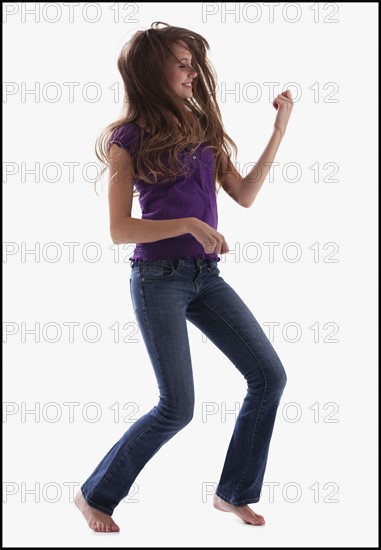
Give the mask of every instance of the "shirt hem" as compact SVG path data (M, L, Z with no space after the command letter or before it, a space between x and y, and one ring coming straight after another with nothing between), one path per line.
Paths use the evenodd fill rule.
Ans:
M138 260L145 261L166 260L185 259L208 259L219 262L220 258L215 254L211 254L203 253L205 254L183 255L176 255L169 257L156 257L144 256L140 255L135 257L135 256L130 257L128 261L134 261Z

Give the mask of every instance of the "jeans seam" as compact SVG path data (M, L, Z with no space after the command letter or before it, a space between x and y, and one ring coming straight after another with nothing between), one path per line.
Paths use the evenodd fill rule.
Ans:
M149 318L146 299L144 288L144 286L141 280L139 280L139 292L141 293L143 309L144 316L146 321L148 330L153 344L156 357L156 358L159 362L159 355L157 349L157 345L154 333L152 330L152 327Z
M244 344L253 356L257 362L261 369L264 377L265 382L265 386L262 397L254 427L251 439L250 446L248 454L249 455L251 450L253 446L254 439L256 434L256 430L259 418L260 418L267 387L267 381L265 372L260 361L256 356L254 352L248 344L234 328L224 319L211 307L205 302L201 298L197 298L218 317L225 323L229 326L229 327L238 337ZM241 486L242 482L247 471L249 459L248 455L240 479L232 494L236 494Z
M157 417L154 422L153 422L133 441L124 449L122 455L116 463L115 461L117 457L112 461L107 471L106 471L97 485L92 491L93 492L103 488L107 480L105 479L111 477L115 469L125 457L134 444L155 424L160 420ZM163 419L163 417L159 411L156 412L159 414Z

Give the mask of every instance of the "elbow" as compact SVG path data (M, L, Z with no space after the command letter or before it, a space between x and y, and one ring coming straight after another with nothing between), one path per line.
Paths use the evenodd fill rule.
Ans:
M244 208L250 208L250 205L251 207L253 201L248 202L250 201L244 200L243 199L238 201L240 206L242 206Z
M240 200L240 205L245 208L247 209L251 207L254 202L256 198L256 195L255 195L250 198L244 200L243 198L241 202Z
M132 239L127 226L128 224L120 224L116 225L110 225L110 235L113 243L116 244L126 244L134 242Z
M241 195L241 196L236 197L236 201L241 207L245 208L249 208L252 204L254 201L255 196L254 198L246 197Z
M119 244L119 241L114 232L110 231L111 241L112 239L113 244Z
M114 227L110 227L110 233L111 239L114 244L121 244L121 238L117 230L118 229Z

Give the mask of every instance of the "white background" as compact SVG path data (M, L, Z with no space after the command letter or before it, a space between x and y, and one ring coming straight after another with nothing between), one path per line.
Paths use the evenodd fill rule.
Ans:
M98 22L94 5L77 4L72 23L67 5L37 3L40 16L24 14L26 4L6 4L4 31L4 183L4 318L5 324L4 367L4 501L5 546L260 547L376 546L377 507L376 362L377 182L377 3L278 4L272 22L266 4L138 3L98 4ZM232 251L218 264L222 275L248 304L268 335L268 323L276 323L273 342L289 376L274 429L261 500L251 507L266 518L265 527L254 527L212 508L212 491L219 478L236 417L224 413L243 401L245 381L225 356L188 322L196 389L196 407L194 421L163 447L138 476L134 493L117 507L113 516L122 531L114 535L92 533L71 500L74 492L127 428L125 403L136 403L130 422L149 410L158 400L156 381L131 308L129 285L131 245L116 247L110 239L106 186L98 197L91 182L95 138L106 125L118 118L122 100L122 82L115 63L120 50L136 30L148 28L156 20L194 30L207 38L219 85L218 99L227 132L238 145L241 173L260 156L269 138L276 113L271 100L289 86L296 102L277 156L274 177L268 177L251 209L243 209L221 190L218 196L219 229ZM87 342L81 331L87 323L97 323L103 332L97 343ZM95 81L103 94L92 102L94 88L85 88ZM89 261L96 249L88 244L96 242L101 252L99 261ZM78 323L72 343L66 323ZM272 262L267 243L278 243ZM295 249L288 243L296 243L302 257L293 262ZM88 403L98 403L99 421L90 422L97 410ZM76 243L72 262L66 243ZM64 163L76 163L73 178ZM75 403L73 423L66 403ZM35 326L40 339L24 333ZM263 255L255 262L254 242ZM52 82L62 95L55 102ZM133 216L142 215L135 198ZM119 343L110 327L120 327ZM76 83L72 100L67 83ZM206 406L216 414L202 417ZM21 93L39 87L37 94ZM261 93L256 100L253 82ZM223 95L224 87L237 93ZM55 342L55 327L62 331ZM55 250L63 254L53 262ZM234 13L224 16L226 6ZM87 341L96 334L89 329ZM24 173L37 167L37 174Z

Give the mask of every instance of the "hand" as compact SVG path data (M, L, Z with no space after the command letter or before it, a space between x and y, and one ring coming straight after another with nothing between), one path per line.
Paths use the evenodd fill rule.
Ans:
M292 110L293 106L293 102L292 97L290 90L287 90L281 94L280 94L274 99L273 104L274 108L278 111L274 125L274 127L280 130L283 136L285 132Z
M229 250L228 246L223 235L214 229L209 225L201 220L197 218L192 218L189 225L189 231L203 247L205 252L211 254L211 253L222 254L227 253Z

